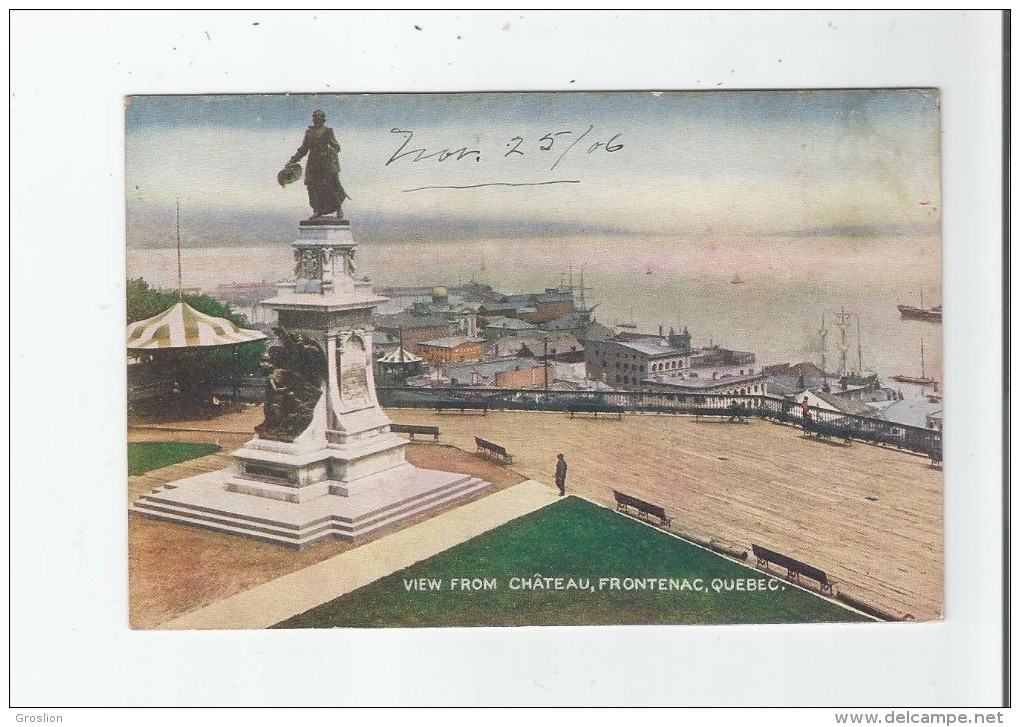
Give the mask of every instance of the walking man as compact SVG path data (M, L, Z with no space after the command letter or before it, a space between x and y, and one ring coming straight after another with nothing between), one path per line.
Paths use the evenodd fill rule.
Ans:
M559 496L561 497L565 495L565 486L567 470L568 466L564 458L564 454L561 453L557 455L557 461L555 479L556 484L559 490Z

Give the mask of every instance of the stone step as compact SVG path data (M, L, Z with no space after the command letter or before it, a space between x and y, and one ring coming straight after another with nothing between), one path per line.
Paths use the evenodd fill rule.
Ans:
M161 500L156 493L142 498L131 507L130 511L147 517L199 526L248 536L293 547L302 547L323 538L333 536L349 539L357 538L389 525L464 499L486 488L489 483L466 475L443 486L368 512L354 518L329 515L299 525L271 519L238 514L211 507Z
M178 501L161 498L158 493L143 497L135 503L134 508L145 506L151 509L158 509L169 512L186 512L195 517L222 518L228 521L233 521L250 523L254 526L260 526L280 529L284 531L296 532L326 522L330 519L329 515L322 515L318 518L301 523L289 522L281 518L266 517L237 512L220 507ZM238 493L237 497L243 498L251 497Z
M279 538L283 541L294 542L300 540L302 533L317 528L330 526L330 518L324 518L317 522L298 527L285 523L260 522L254 519L222 512L218 513L198 506L159 503L154 501L140 500L130 507L128 511L167 520L184 519L193 523L206 524L212 527L226 526L239 528Z
M424 506L432 506L436 503L444 502L452 497L472 493L483 487L487 486L487 482L471 477L467 477L440 490L435 490L415 498L411 498L356 518L339 517L335 520L342 526L349 526L356 529L375 524L382 520L390 521L395 517L403 517L412 511L418 511Z
M328 523L322 526L321 533L309 533L304 536L294 533L283 534L258 527L242 521L231 523L224 519L216 519L201 515L194 515L185 511L175 512L168 508L144 507L135 505L130 511L142 516L182 524L187 524L214 530L218 532L225 532L292 547L301 547L330 534L330 527Z
M406 503L411 503L434 494L438 494L457 487L466 486L472 481L477 479L469 475L463 475L458 479L438 485L430 490L409 495L400 500L390 501L368 510L353 519L358 521L375 516L389 511ZM373 493L366 493L363 497L369 496Z
M400 512L391 512L370 523L360 523L352 527L346 527L338 523L334 531L342 538L351 539L363 536L392 524L406 520L417 515L450 505L470 497L488 487L488 483L477 479L468 486L453 492L445 493L442 497L434 499L428 502L422 502Z

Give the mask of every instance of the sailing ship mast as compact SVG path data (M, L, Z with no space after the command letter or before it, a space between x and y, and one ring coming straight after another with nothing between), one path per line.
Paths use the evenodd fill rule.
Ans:
M919 377L900 374L891 377L892 380L904 383L918 384L922 386L937 386L938 382L933 379L928 378L926 372L924 358L924 342L922 338L921 343L921 376Z
M858 363L858 373L863 377L862 349L861 338L861 330L860 317L858 314L857 319L857 341Z
M846 332L849 324L850 314L846 313L844 308L841 307L840 313L836 314L837 322L837 326L840 332L840 343L838 349L840 353L840 367L839 372L841 376L847 376L849 372L847 361L847 353L848 349Z

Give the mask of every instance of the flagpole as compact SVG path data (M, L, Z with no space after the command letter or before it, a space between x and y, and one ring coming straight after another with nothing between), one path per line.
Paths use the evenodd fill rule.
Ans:
M177 276L179 301L183 303L182 269L181 260L181 247L180 224L180 206L178 197L176 204L176 239L177 261Z

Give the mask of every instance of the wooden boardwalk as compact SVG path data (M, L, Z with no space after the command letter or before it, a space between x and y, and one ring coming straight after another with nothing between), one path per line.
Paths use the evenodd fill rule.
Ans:
M941 618L943 603L942 471L930 469L926 458L860 443L845 448L805 438L799 429L756 420L747 425L695 421L690 416L626 415L623 420L582 418L570 419L566 413L492 412L485 416L435 413L425 409L393 409L388 412L396 423L439 425L443 442L473 453L476 435L505 446L515 457L511 469L477 459L490 481L501 480L496 471L504 471L509 479L502 486L518 481L510 470L551 485L557 452L565 453L569 466L567 489L611 505L613 488L666 507L676 530L746 549L754 542L787 554L827 571L840 590L885 610L923 620ZM254 425L261 421L261 406L209 421L173 423L174 431L131 429L130 440L206 441L222 445L223 453L130 479L129 496L133 499L163 482L225 465L232 450L249 439ZM475 459L447 448L423 445L414 459L429 455L418 465L443 468L443 460L453 457ZM134 527L154 530L170 526L154 522L133 522ZM235 542L231 537L207 532L202 538ZM141 570L156 578L159 568L139 563ZM247 556L263 545L243 541ZM236 584L209 599L244 588ZM464 460L453 470L467 471ZM189 608L180 603L174 610L178 613ZM336 546L323 546L323 557Z
M444 441L473 452L475 435L505 446L515 458L513 468L528 478L552 483L557 452L563 452L569 464L567 489L610 505L613 488L666 507L676 529L707 539L717 539L748 550L754 542L826 570L840 590L897 615L926 620L941 618L943 605L942 472L931 468L926 458L861 443L846 447L806 438L801 430L754 419L749 425L694 421L690 416L626 415L623 420L582 418L570 419L566 413L492 412L485 416L470 416L419 409L395 409L388 412L396 423L439 425Z

